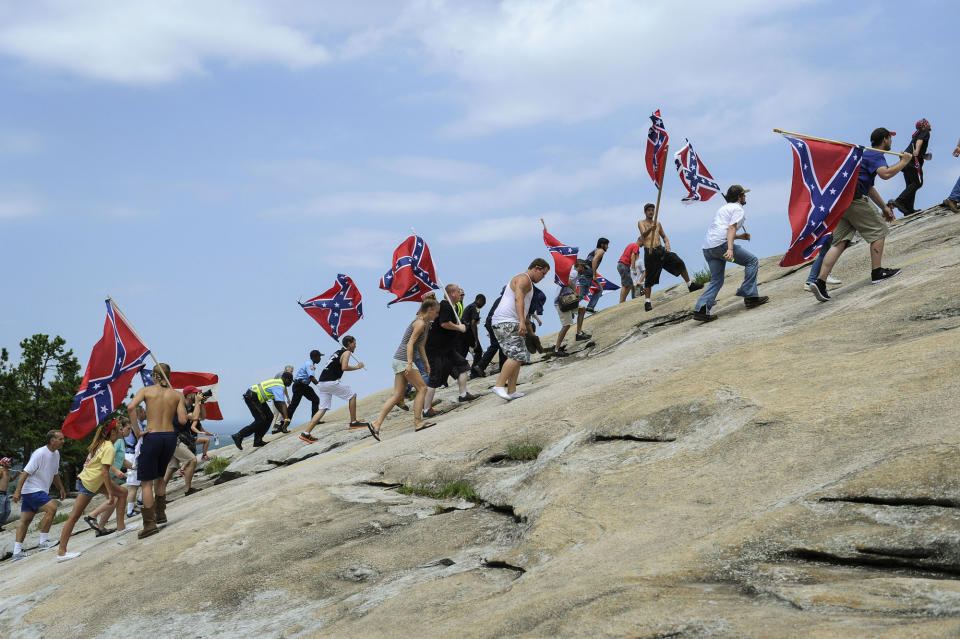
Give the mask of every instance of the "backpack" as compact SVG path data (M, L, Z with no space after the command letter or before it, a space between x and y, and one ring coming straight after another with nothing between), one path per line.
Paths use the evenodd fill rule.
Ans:
M558 298L558 303L559 309L563 312L568 312L572 311L578 307L580 299L573 291L568 291L570 292L562 293Z

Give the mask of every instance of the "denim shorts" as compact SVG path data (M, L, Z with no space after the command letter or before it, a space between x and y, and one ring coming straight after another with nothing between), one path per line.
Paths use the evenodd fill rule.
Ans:
M8 518L11 512L11 504L10 497L5 494L0 495L0 527L4 524Z
M76 486L78 494L90 495L92 496L97 494L88 490L84 485L81 480L77 479Z

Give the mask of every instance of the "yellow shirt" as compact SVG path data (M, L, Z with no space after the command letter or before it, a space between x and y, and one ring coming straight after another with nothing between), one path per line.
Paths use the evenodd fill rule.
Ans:
M114 459L114 445L109 440L105 440L101 445L79 475L79 477L85 488L91 492L97 492L103 484L102 465L112 466Z

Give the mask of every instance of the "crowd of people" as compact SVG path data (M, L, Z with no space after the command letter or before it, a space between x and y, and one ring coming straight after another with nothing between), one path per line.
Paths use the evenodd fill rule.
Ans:
M401 339L392 356L393 390L371 423L357 418L357 394L343 382L343 374L365 368L355 355L357 339L347 334L330 356L313 349L301 367L288 366L273 378L253 384L241 395L254 421L231 436L236 447L242 451L244 438L252 436L255 449L268 443L264 436L280 416L273 433L285 436L302 399L310 400L311 416L298 438L309 445L319 440L313 433L331 407L334 395L348 404L348 430L366 430L380 442L384 422L394 407L411 412L415 433L434 426L442 411L436 409L436 389L456 382L458 405L478 399L467 390L468 379L485 377L495 355L500 359L492 394L509 403L525 395L516 389L519 372L532 353L544 350L535 335L547 297L537 286L552 270L548 261L537 257L505 283L483 320L490 343L484 350L478 332L487 296L479 294L465 307L465 291L455 284L445 286L439 301L435 292L426 295L413 317L398 333ZM67 551L71 534L81 517L97 535L122 535L134 529L125 519L141 514L140 539L157 533L166 519L166 490L175 472L184 477L185 496L199 491L191 483L198 462L197 446L203 446L200 461L207 461L211 434L203 428L205 395L191 385L180 392L170 387L170 366L158 363L152 370L156 385L143 387L129 400L128 417L115 417L98 425L76 485L77 496L57 544L48 538L57 508L48 491L54 483L62 501L67 492L58 473L64 436L59 430L48 431L45 444L34 451L21 471L12 497L6 496L13 472L10 458L0 458L0 531L10 514L10 501L21 504L12 559L24 559L23 543L29 526L40 512L38 550L58 547L57 561L67 561L80 553ZM915 215L915 194L923 183L922 163L932 157L927 151L932 125L923 118L897 162L888 166L883 151L891 150L894 133L881 126L870 134L870 148L864 151L854 197L831 235L824 241L803 285L822 303L831 299L826 286L841 283L831 277L832 270L857 233L870 245L871 282L877 284L898 274L900 270L882 267L884 241L897 208L905 215ZM718 319L713 312L728 262L744 266L743 280L735 293L749 310L770 301L758 291L758 258L736 241L752 239L744 227L748 189L736 184L729 187L706 232L701 249L710 274L709 283L694 304L691 319L704 323ZM645 312L652 309L651 292L664 270L684 281L690 293L705 287L691 279L683 259L675 253L651 203L637 224L640 235L625 247L616 265L621 279L620 303L642 290ZM564 341L569 329L575 325L575 342L592 339L582 328L586 314L594 313L603 290L598 270L612 243L602 236L585 258L576 260L567 281L557 281L553 302L561 326L551 356L558 358L569 356ZM877 176L886 181L903 172L906 188L896 199L883 201L874 184ZM960 178L942 206L960 213ZM96 493L106 497L88 516L83 514ZM115 514L116 528L106 527ZM960 140L952 155L960 157Z

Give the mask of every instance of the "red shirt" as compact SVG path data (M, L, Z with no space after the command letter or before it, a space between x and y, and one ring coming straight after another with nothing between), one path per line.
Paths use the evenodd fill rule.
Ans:
M627 245L623 253L619 259L619 262L628 265L630 265L631 260L630 259L632 255L639 253L639 243L634 242Z

